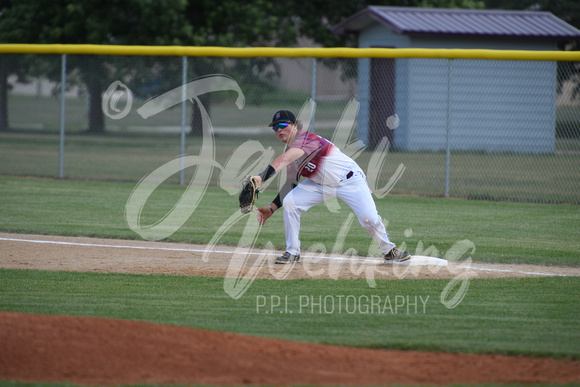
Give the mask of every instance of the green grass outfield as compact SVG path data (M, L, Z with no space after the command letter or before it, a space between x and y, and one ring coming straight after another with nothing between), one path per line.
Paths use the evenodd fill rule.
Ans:
M363 280L256 280L242 298L234 300L225 293L223 279L200 277L62 272L0 269L0 311L108 317L139 320L300 341L364 347L528 355L580 359L580 278L571 277L500 279L471 279L465 298L455 309L447 309L439 299L450 280L378 280L374 289ZM379 211L387 222L391 238L414 254L418 246L433 247L440 257L458 241L469 239L477 247L471 258L478 262L524 263L580 266L580 207L573 205L514 203L392 196L376 200ZM136 184L7 177L0 177L0 231L5 232L139 239L138 235L128 228L124 216L125 204ZM193 215L169 240L192 243L207 243L222 224L237 210L237 196L217 188L209 188ZM334 214L321 204L305 214L302 231L304 247L319 243L331 248L350 211L344 207ZM183 187L165 184L156 190L143 210L143 224L153 224L172 208L183 192ZM370 239L355 221L345 238L344 249L353 248L363 255L369 251ZM283 247L282 217L277 214L268 221L270 227L263 229L258 242L263 246L270 240L278 249ZM236 225L222 238L221 243L237 245L242 232L241 226ZM268 203L276 192L267 190L260 196L259 205Z
M517 203L395 196L388 196L376 200L377 208L387 226L391 239L416 254L417 248L430 249L430 255L443 257L446 251L459 241L466 240L472 241L476 249L472 257L475 261L498 263L519 263L580 266L580 206L565 204L547 204ZM0 232L82 236L129 239L140 239L139 235L128 227L125 218L125 205L137 183L115 183L12 177L0 177ZM169 237L167 241L203 244L209 243L215 233L238 208L237 192L231 195L222 189L209 187L199 205L182 227ZM304 214L301 231L302 246L305 250L316 243L323 243L329 252L334 246L336 237L351 212L344 204L338 212L332 212L324 205L316 206ZM186 188L176 185L161 185L153 192L142 212L141 224L146 226L158 222L177 202ZM271 241L277 249L284 249L282 216L278 213L269 220L267 226L262 229L257 245L261 248ZM354 220L345 238L344 249L354 248L359 255L367 255L372 244L365 230ZM245 222L238 222L219 241L224 244L238 245ZM258 205L268 205L277 192L268 190L260 194Z

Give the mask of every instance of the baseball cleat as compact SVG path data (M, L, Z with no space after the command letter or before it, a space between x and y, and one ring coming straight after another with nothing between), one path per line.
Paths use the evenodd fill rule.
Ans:
M278 264L286 264L294 261L299 262L300 260L300 254L295 255L288 253L290 252L286 252L281 256L276 258L275 263Z
M393 248L386 254L384 254L384 258L386 261L399 262L403 262L409 260L412 256L407 252L403 250L397 248Z

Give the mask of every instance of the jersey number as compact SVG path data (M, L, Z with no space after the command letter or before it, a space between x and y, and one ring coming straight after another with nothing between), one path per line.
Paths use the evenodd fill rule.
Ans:
M312 173L316 169L317 165L311 162L309 162L304 168L308 171Z

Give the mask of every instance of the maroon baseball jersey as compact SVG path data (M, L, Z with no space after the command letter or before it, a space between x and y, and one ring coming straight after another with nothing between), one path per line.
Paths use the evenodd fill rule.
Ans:
M320 184L337 184L354 164L353 160L341 152L334 144L322 137L311 132L303 131L298 131L296 138L289 148L297 148L304 151L305 155L288 166L287 172L287 176L303 176Z

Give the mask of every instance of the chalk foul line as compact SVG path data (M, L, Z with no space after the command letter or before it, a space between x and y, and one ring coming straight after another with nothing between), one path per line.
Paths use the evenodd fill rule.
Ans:
M142 250L173 251L199 253L206 253L207 249L166 247L159 247L141 246L88 243L47 240L30 239L12 238L0 237L0 241L18 242L44 244L65 245L70 246L93 247ZM456 268L479 271L500 272L516 274L540 276L554 276L567 277L572 275L557 273L553 273L534 271L529 271L510 269L504 269L466 265L460 265ZM307 258L354 261L372 263L378 263L383 262L383 259L377 258L365 258L315 255L302 255ZM238 251L232 250L211 250L211 253L233 254ZM243 252L249 255L263 255L263 252L250 252ZM279 253L266 253L267 256L274 256L279 255Z

